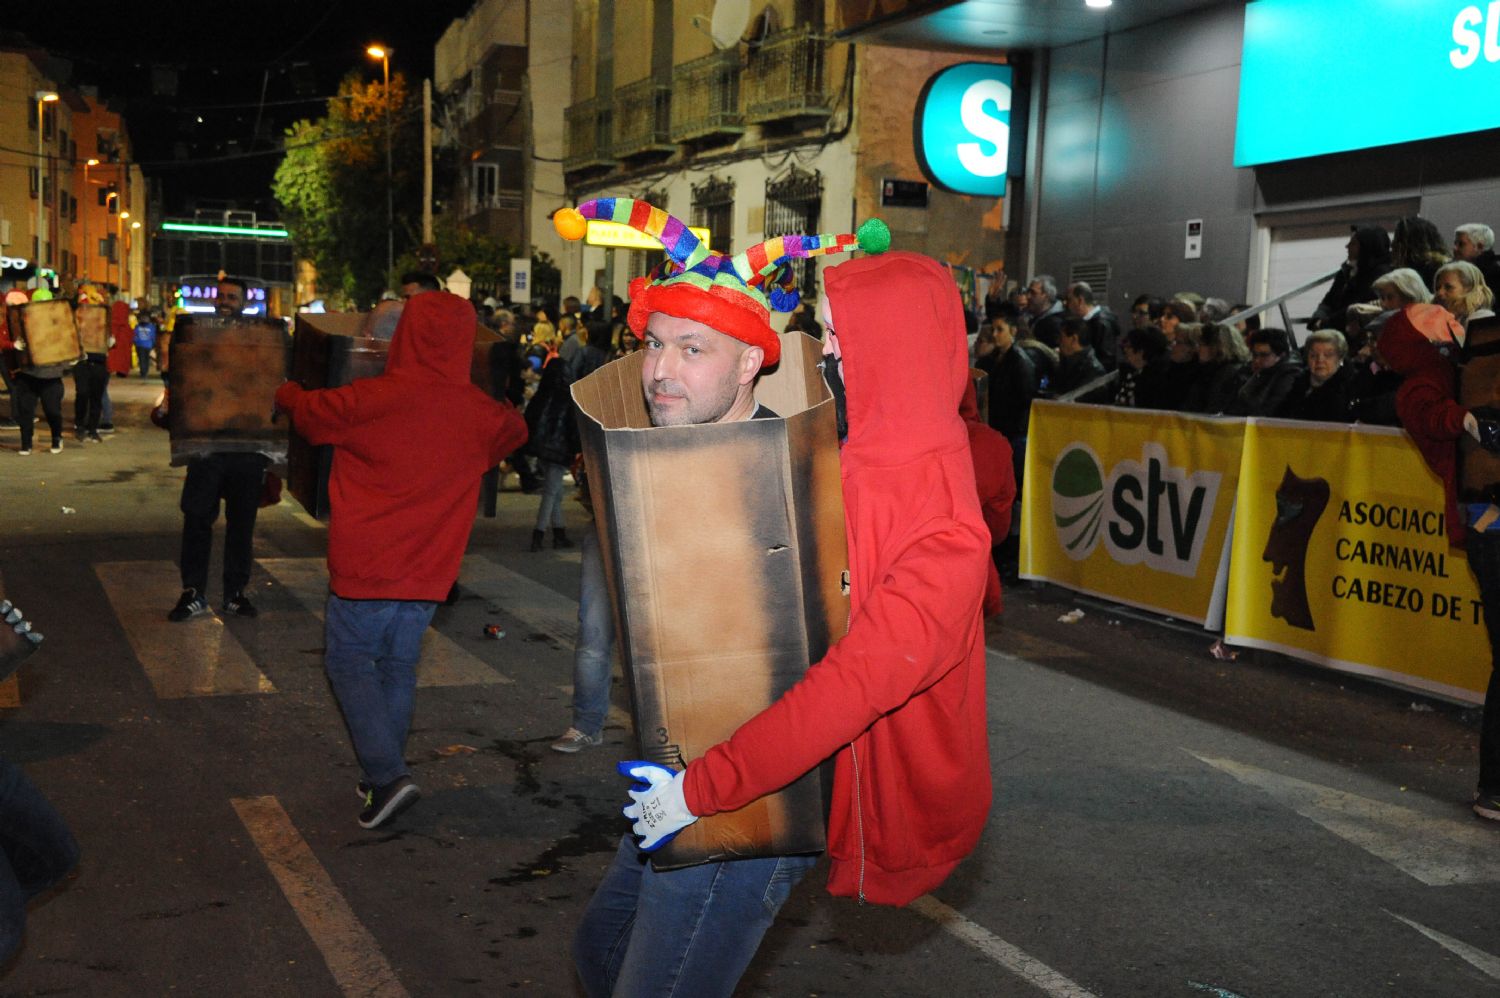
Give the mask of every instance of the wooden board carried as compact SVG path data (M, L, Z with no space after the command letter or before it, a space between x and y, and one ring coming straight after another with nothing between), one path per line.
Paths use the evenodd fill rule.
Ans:
M81 359L82 350L71 304L63 298L9 306L9 335L13 340L24 341L26 347L22 351L23 369L59 365L72 365Z
M96 354L107 354L110 323L109 309L106 305L79 305L74 313L81 347L85 353Z
M190 316L179 319L171 346L169 426L172 440L172 464L182 464L194 457L213 452L257 452L267 454L277 466L285 463L287 443L286 422L273 420L274 394L286 377L287 365L287 340L280 320L255 317Z

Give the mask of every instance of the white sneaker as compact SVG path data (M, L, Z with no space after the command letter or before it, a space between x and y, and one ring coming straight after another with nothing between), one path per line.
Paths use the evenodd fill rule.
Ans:
M18 456L29 456L32 454L32 450L29 448L23 448L18 451Z
M61 440L53 442L49 452L53 454L56 454L61 452L63 448L63 444Z
M564 734L551 744L551 749L558 752L570 754L578 752L584 748L600 746L603 742L602 733L591 737L571 726Z

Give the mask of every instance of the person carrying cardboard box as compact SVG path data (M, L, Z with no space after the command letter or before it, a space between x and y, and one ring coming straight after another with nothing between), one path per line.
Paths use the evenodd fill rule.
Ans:
M831 893L902 905L940 883L977 842L992 799L986 733L982 608L990 550L959 405L968 377L961 304L951 279L935 261L914 254L890 253L854 261L827 271L825 374L847 417L841 464L852 584L849 632L787 692L728 739L678 769L641 760L618 766L633 782L625 812L641 842L624 839L575 936L574 960L588 994L731 994L785 898L816 860L806 855L735 859L670 870L655 870L644 857L704 816L742 809L833 758L836 774L828 839ZM779 342L767 324L769 305L788 311L797 300L784 284L766 296L763 285L787 274L784 256L758 247L729 260L700 248L675 218L663 227L652 209L604 198L554 219L564 238L579 238L590 216L625 221L661 238L672 264L652 280L632 286L630 326L646 343L641 385L655 426L754 418L754 375L775 360ZM859 247L879 253L890 243L882 223L861 226ZM853 237L799 237L852 250ZM685 511L701 529L711 527L713 510Z

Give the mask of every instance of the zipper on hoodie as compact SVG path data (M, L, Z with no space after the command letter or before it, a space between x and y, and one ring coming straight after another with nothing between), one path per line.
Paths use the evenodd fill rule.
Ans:
M860 767L855 744L851 741L850 749L854 770L854 792L856 811L856 823L859 848L859 859L857 893L857 903L863 906L866 902L864 887L866 863L862 811Z

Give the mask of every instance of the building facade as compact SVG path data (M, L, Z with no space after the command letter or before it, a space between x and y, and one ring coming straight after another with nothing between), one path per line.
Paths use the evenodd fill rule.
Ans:
M69 230L72 237L70 276L125 290L132 298L144 296L152 283L150 271L148 192L123 117L100 100L96 92L85 88L73 98L79 108L72 115L75 152L72 157L73 197L76 213Z

